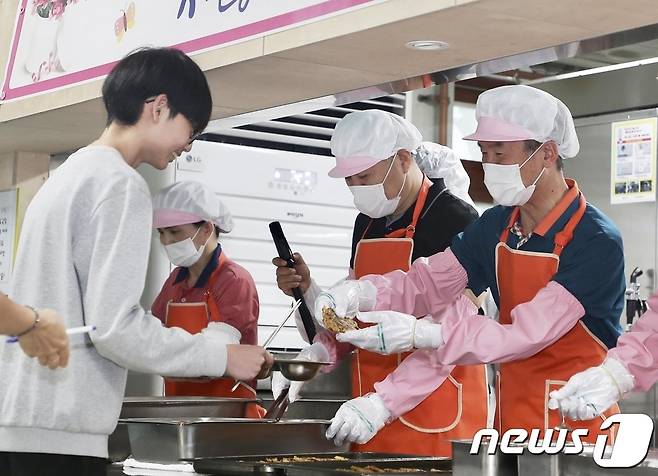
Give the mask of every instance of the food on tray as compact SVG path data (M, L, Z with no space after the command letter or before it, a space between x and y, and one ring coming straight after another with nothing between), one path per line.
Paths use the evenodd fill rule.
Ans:
M317 462L340 461L349 461L349 458L344 457L336 455L331 457L303 456L281 457L273 457L265 458L263 462L268 463L300 463Z
M403 467L397 468L381 468L375 465L368 465L366 466L352 466L348 468L343 469L339 469L337 471L354 473L361 474L384 473L417 473L440 472L445 472L437 469L430 469L408 468Z
M338 317L333 308L323 307L322 312L322 318L324 327L334 333L340 333L352 330L357 330L358 326L356 320L352 317Z

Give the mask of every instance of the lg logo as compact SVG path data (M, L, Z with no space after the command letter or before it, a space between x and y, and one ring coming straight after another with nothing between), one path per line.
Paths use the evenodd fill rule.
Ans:
M588 434L587 429L561 430L549 429L545 431L545 438L541 439L541 430L532 428L530 435L526 429L509 429L501 437L496 429L484 429L477 432L473 440L469 453L477 456L483 447L483 440L487 443L487 453L493 456L498 448L504 454L521 454L526 450L532 454L556 454L560 452L567 454L581 454L584 448L582 441ZM606 430L617 424L616 438L611 448L607 446L609 444L607 435L599 435L594 446L593 458L598 466L606 468L628 468L633 467L643 461L648 452L653 432L653 420L646 414L615 414L601 423L600 430Z
M203 161L201 157L196 157L190 154L188 154L185 156L185 160L189 163L200 163Z

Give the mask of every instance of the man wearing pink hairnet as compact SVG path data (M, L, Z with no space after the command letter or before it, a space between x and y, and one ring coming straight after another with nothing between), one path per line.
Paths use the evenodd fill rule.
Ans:
M332 153L336 156L336 166L328 173L331 177L344 179L354 197L354 204L360 212L354 224L349 275L351 280L372 273L383 273L396 269L408 269L412 261L446 249L455 235L477 218L477 212L469 205L468 186L470 181L459 160L449 148L436 144L424 142L418 129L402 117L378 109L349 113L337 124L331 140ZM355 352L352 361L352 399L340 406L326 435L340 445L345 440L357 443L354 449L360 451L446 456L451 454L451 439L470 438L487 423L488 399L484 366L441 366L441 376L436 373L437 363L432 353L420 353L414 356L414 365L400 370L399 364L408 354L386 356L362 350ZM309 303L322 291L312 278L301 255L295 255L296 269L287 268L283 260L275 259L278 286L289 295L292 287L300 287ZM354 349L351 345L337 342L333 334L323 329L316 336L312 345L303 350L299 358L338 361ZM463 294L449 311L461 316L477 312L477 306ZM296 398L301 383L289 383L275 372L272 385L274 395L289 385L291 398ZM298 325L301 335L307 338L302 326ZM431 316L440 321L441 314Z
M436 349L436 359L443 364L498 363L496 427L503 432L513 428L540 429L544 438L561 422L560 415L548 407L549 393L560 388L575 372L603 363L608 349L615 346L620 333L619 321L624 295L623 247L618 229L604 214L586 202L575 181L564 178L562 161L577 156L579 145L571 113L560 100L538 89L517 85L497 88L481 94L476 105L477 131L464 139L477 141L482 153L486 187L499 205L490 209L453 240L447 251L414 262L408 272L395 271L382 276L367 276L357 281L345 282L321 294L316 301L316 310L331 306L340 317L359 312L358 319L374 326L337 335L337 340L385 354L415 349ZM478 315L465 317L447 314L439 324L416 318L444 311L467 286L476 294L489 286L500 311L500 322ZM601 419L576 423L589 431L585 441L595 442ZM611 373L619 372L615 365L607 362L602 365ZM402 365L413 365L410 357ZM607 414L618 412L615 405ZM576 422L566 422L573 429Z

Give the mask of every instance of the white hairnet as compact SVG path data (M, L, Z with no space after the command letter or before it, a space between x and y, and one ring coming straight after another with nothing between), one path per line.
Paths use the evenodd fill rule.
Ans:
M438 144L430 142L423 142L412 154L421 171L426 174L429 178L442 178L448 190L457 197L474 206L473 201L468 193L470 183L470 179L463 166L460 159L451 148Z
M511 85L498 87L484 92L479 96L476 107L476 117L479 123L476 132L464 138L468 140L493 141L507 141L531 139L541 142L552 141L556 143L560 156L564 158L570 158L576 156L579 150L579 144L571 112L564 103L547 92L526 85Z
M233 221L230 211L211 188L202 183L193 181L180 181L164 188L154 197L153 202L154 213L153 224L154 228L163 228L204 221L208 221L216 225L222 232L227 233L233 229Z
M410 122L401 116L389 113L385 113L390 115L393 122L397 126L395 143L394 148L395 151L402 149L412 152L419 147L422 142L422 136L419 130Z
M397 115L382 110L367 110L353 112L345 116L336 126L331 139L331 150L336 159L336 167L329 172L330 177L345 177L357 174L381 161L391 157L400 149L411 151L415 150L421 143L422 137L417 128L407 120Z

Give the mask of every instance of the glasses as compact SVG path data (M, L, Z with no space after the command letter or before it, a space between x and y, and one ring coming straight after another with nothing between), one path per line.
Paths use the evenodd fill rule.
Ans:
M192 133L189 138L187 144L191 144L203 134L203 130L198 132L192 132ZM145 103L151 103L155 101L156 97L154 95L153 97L149 97L144 100Z
M194 133L193 133L191 137L189 138L188 143L189 144L191 144L200 137L203 133L203 131L198 132Z

